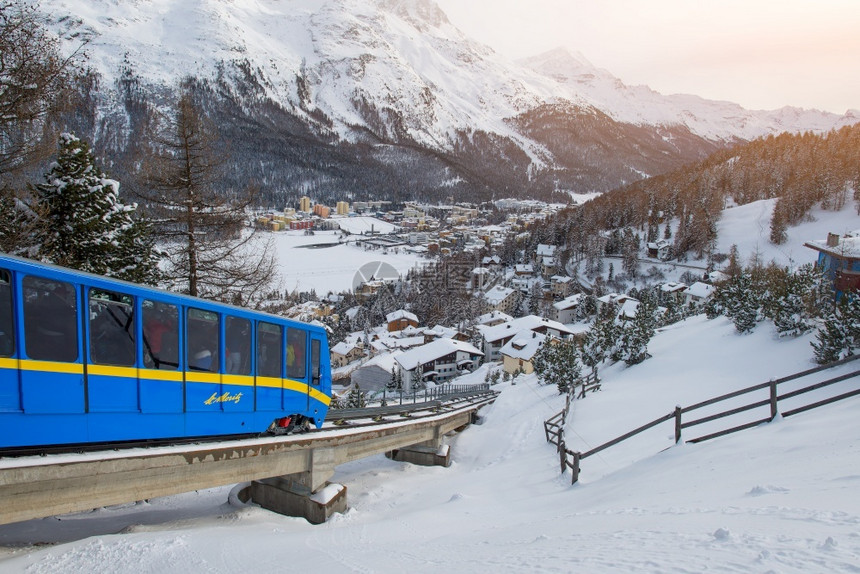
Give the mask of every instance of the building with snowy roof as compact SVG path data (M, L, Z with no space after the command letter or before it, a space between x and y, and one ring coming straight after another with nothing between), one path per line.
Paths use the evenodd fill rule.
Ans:
M396 357L402 354L402 351L395 351L380 354L366 362L351 373L351 382L360 386L363 391L377 391L381 390L387 386L391 380L392 375L392 371L396 369Z
M350 339L338 343L331 348L330 353L331 365L336 368L344 366L363 357L364 355L364 348L360 339L354 339Z
M819 252L817 266L833 284L837 299L846 291L860 290L860 229L842 236L832 233L828 234L828 239L807 242L803 245Z
M578 315L579 309L585 297L582 293L577 293L553 304L552 309L553 319L564 324L574 322Z
M524 330L532 331L562 339L572 337L574 332L559 322L534 315L530 315L501 324L493 326L476 326L482 337L483 353L487 361L501 361L501 348L516 335Z
M684 292L685 298L685 303L689 305L702 305L712 298L716 291L716 287L710 284L701 282L697 282L692 285Z
M475 321L476 325L480 325L493 326L513 320L512 316L501 311L494 310L478 317Z
M522 372L526 374L531 374L534 370L533 359L540 347L546 341L547 336L543 334L528 330L524 330L517 334L501 348L500 352L503 364L503 370L512 374L518 372Z
M468 343L451 339L439 339L432 342L405 352L396 357L396 362L401 374L404 390L409 391L427 382L445 382L465 372L469 372L476 368L484 354L479 349Z
M499 311L508 314L514 311L519 301L519 293L514 289L501 286L495 286L484 294L486 305L488 311Z
M572 277L561 275L553 275L550 279L552 293L555 296L564 298L570 295L574 285L574 281Z
M404 310L400 310L390 313L386 316L387 328L389 332L397 331L401 331L410 326L417 327L418 325L418 319L416 315Z

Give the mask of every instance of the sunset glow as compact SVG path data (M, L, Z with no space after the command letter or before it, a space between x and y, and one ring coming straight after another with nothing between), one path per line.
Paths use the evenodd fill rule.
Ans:
M437 0L454 25L468 35L511 58L526 57L561 46L574 50L629 84L645 84L663 93L691 93L711 99L731 100L751 109L773 109L788 105L845 113L848 108L860 109L860 2L853 0L726 1L705 3L686 0L609 0L603 3L581 0L473 0Z

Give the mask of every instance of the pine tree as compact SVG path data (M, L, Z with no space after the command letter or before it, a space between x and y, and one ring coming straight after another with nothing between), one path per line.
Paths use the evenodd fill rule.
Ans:
M347 400L346 404L346 408L366 408L366 399L364 394L361 390L359 385L355 384L350 391Z
M721 292L721 301L724 307L726 316L731 319L739 333L751 332L760 318L760 311L761 293L749 272L743 271L726 285Z
M39 244L38 256L43 260L86 271L144 283L153 283L158 279L157 252L147 223L132 217L137 205L124 205L118 200L119 183L107 177L97 166L87 144L73 135L66 133L61 136L59 154L45 178L45 182L36 186L37 211L40 218L37 233Z
M548 338L540 347L534 357L533 362L534 368L540 380L549 385L555 385L560 394L564 394L581 382L581 367L575 342L571 340L557 340Z
M626 323L622 328L617 356L629 366L640 363L649 357L647 346L654 334L656 325L656 300L650 290L644 290L639 294L640 301L634 318Z
M860 346L860 296L856 293L842 295L832 312L826 317L817 333L817 342L812 342L816 361L821 364L829 363L852 355Z

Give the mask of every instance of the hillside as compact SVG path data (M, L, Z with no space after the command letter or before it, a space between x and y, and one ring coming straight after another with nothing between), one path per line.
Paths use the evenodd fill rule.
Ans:
M224 0L166 1L157 3L80 0L45 0L40 4L70 50L84 45L91 68L76 111L66 119L71 129L94 144L112 175L123 182L135 163L135 148L147 139L146 127L168 109L179 90L190 91L219 128L232 159L225 187L242 186L250 180L261 186L264 200L276 205L304 193L321 200L357 198L484 200L496 196L567 197L568 193L601 192L702 159L723 147L761 135L809 130L819 132L856 122L858 118L807 110L746 111L736 105L691 97L663 96L644 87L628 87L610 74L564 52L553 52L522 63L510 62L457 30L433 0L304 0L239 3Z
M860 175L855 159L860 152L860 124L819 135L808 133L771 136L716 153L703 161L605 193L585 203L582 209L570 212L556 222L554 228L543 232L549 236L566 235L568 246L591 262L604 250L609 254L620 254L630 250L643 249L646 242L666 241L670 248L669 259L675 261L695 260L719 264L725 260L732 244L745 243L740 255L747 259L754 250L783 253L776 259L797 261L798 247L811 238L806 233L844 232L858 227L852 220L851 211L857 212ZM729 236L722 221L739 208L746 212L757 210L754 226ZM604 244L593 240L594 234L602 232L607 238ZM822 229L800 229L815 221L820 221ZM774 257L763 257L765 264Z
M541 422L564 405L554 388L537 386L533 377L522 377L515 385L503 384L498 402L484 411L482 423L451 439L454 464L449 469L416 467L379 456L338 467L334 480L349 486L350 511L320 527L251 507L227 506L229 487L97 511L0 527L0 570L39 572L70 571L261 571L289 564L298 568L379 572L405 569L416 572L474 571L515 572L543 570L605 572L656 571L703 571L854 572L860 552L857 536L860 502L856 495L860 432L856 423L856 399L705 443L671 447L671 423L643 442L624 443L584 462L581 482L574 486L558 472L557 454L545 440ZM603 370L604 389L575 404L567 431L570 440L594 446L675 407L811 366L810 336L778 341L767 323L748 336L737 335L728 320L695 317L657 334L649 347L654 357L635 367L614 366ZM33 547L33 542L65 542L57 546ZM472 377L482 382L483 371Z

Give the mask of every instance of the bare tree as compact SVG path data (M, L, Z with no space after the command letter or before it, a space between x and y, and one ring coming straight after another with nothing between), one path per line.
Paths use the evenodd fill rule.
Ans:
M80 61L79 50L67 57L61 55L59 41L46 30L36 4L22 0L0 0L0 177L20 170L50 155L54 151L55 140L43 137L49 124L45 121L54 113L59 112L69 100L66 96L78 71L76 64Z
M24 184L26 173L45 160L54 151L56 141L52 134L51 117L62 109L70 99L66 95L78 70L79 52L67 57L61 56L58 39L48 34L36 4L22 0L0 0L0 251L32 255L36 219L27 202L28 194Z
M252 185L239 192L229 192L219 189L218 182L223 173L225 157L215 129L195 102L191 89L185 89L176 105L173 117L163 119L159 132L153 135L151 150L142 163L142 184L136 192L143 202L163 242L160 246L167 254L165 274L170 287L188 294L257 307L269 290L274 274L274 260L269 243L262 245L257 234L248 226L248 208L256 198L257 190Z

